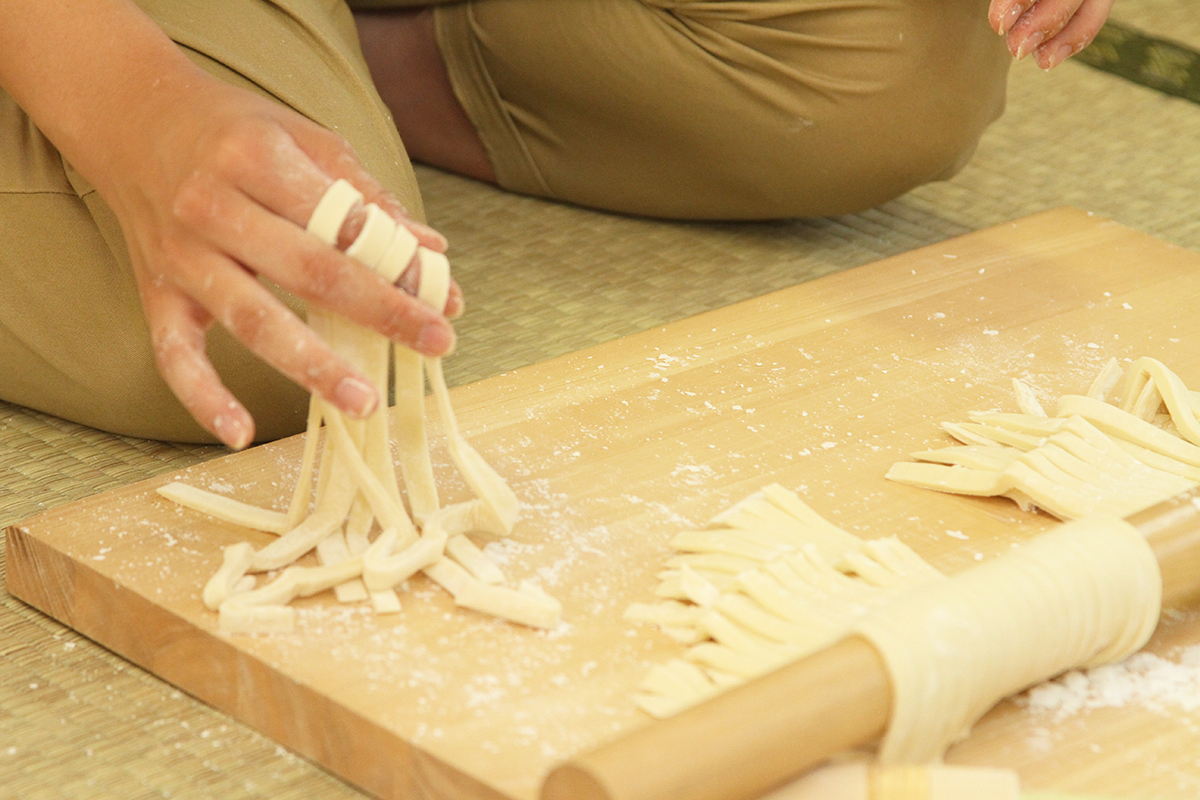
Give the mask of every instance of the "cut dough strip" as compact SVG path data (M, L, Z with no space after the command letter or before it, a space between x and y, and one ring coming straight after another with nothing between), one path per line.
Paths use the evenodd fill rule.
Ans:
M692 588L689 600L630 606L626 618L656 624L688 645L682 657L652 667L638 687L637 704L653 716L668 716L726 689L855 634L868 640L880 655L891 679L893 704L889 726L878 755L882 765L932 764L998 700L1070 669L1118 661L1134 653L1148 640L1158 621L1162 596L1158 561L1138 529L1116 516L1092 516L1057 528L1002 555L948 579L895 539L854 542L833 567L812 544L765 557L759 566L746 569L717 594ZM871 790L898 797L930 797L926 768L885 767L869 781ZM761 492L745 501L751 506L768 502ZM709 530L745 539L744 531L715 529Z
M157 489L158 494L180 505L230 523L255 530L279 534L286 532L289 528L287 514L247 504L222 495L197 488L181 482L172 482Z
M202 600L208 608L215 611L231 596L253 589L255 582L254 577L247 575L255 553L250 543L242 542L228 546L224 549L222 564L205 586L202 595Z
M919 763L936 760L999 700L1074 667L1115 662L1135 653L1149 639L1159 619L1162 585L1155 556L1139 530L1119 518L1096 516L1060 527L951 579L909 592L860 621L854 630L873 644L884 659L893 683L893 706L890 725L879 753L882 762Z
M396 422L404 434L397 438L401 473L408 491L409 501L414 520L419 524L439 509L440 503L429 454L428 437L425 420L425 395L424 360L420 355L406 348L395 348L393 354L394 391L396 402ZM434 307L443 308L449 292L449 265L445 258L418 246L414 236L407 259L415 260L420 273L419 299Z
M1200 437L1194 397L1175 374L1155 359L1142 358L1129 368L1119 406L1103 401L1116 383L1116 360L1107 363L1086 394L1060 397L1056 416L991 412L971 414L968 423L943 423L942 427L965 446L912 453L913 462L897 462L886 475L891 480L923 488L964 495L1009 497L1023 507L1037 506L1062 519L1078 519L1097 512L1125 516L1188 489L1200 480L1200 447L1184 436ZM1178 435L1146 420L1159 418L1162 406ZM1017 389L1019 406L1030 407L1027 386Z
M314 236L327 245L336 246L339 233L346 219L354 207L362 203L364 197L354 186L344 179L338 179L325 192L312 213L307 228L308 233Z
M1196 445L1200 445L1200 421L1197 417L1198 411L1194 393L1188 391L1181 379L1161 362L1153 358L1143 357L1134 363L1126 374L1126 386L1122 408L1127 411L1132 411L1141 402L1146 405L1141 399L1143 391L1153 385L1154 391L1153 396L1165 406L1175 427L1183 438ZM1157 408L1159 403L1155 402L1153 408Z
M318 559L323 566L335 565L349 560L353 557L351 553L345 537L340 532L336 532L320 542L317 547ZM335 595L340 603L359 602L370 599L368 592L360 578L356 577L334 587Z
M910 588L945 578L894 537L866 543L826 521L792 492L773 483L713 518L708 529L682 532L672 541L679 554L663 574L655 593L666 599L658 603L635 603L626 612L627 619L659 625L672 637L690 646L682 658L653 668L640 685L636 700L641 708L656 716L667 716L700 701L726 687L761 674L781 664L831 644L872 609Z
M401 607L394 589L421 570L451 591L458 605L534 627L557 626L562 606L533 585L508 586L506 576L464 535L473 532L508 534L519 516L520 502L501 476L463 439L451 406L439 359L426 359L398 347L393 353L400 467L410 506L406 510L393 463L388 410L380 408L366 420L351 419L315 397L311 401L299 478L286 513L257 508L226 497L176 483L159 490L163 497L235 524L279 534L279 538L256 551L247 543L227 547L222 564L203 590L205 605L219 611L219 627L227 633L284 632L292 630L296 613L288 604L295 598L333 589L342 602L369 601L378 613L396 613ZM419 268L419 300L440 309L445 306L450 286L449 263L443 255L420 246L412 232L374 204L366 204L363 228L345 253L393 282L411 266ZM316 307L309 311L309 323L338 352L372 380L381 396L388 396L389 342L383 337ZM424 372L429 375L454 463L476 498L442 508L435 483L424 420ZM349 213L364 199L347 181L339 180L330 187L310 218L308 232L332 247ZM283 570L272 580L258 587L251 573ZM320 566L298 566L297 561L315 549Z

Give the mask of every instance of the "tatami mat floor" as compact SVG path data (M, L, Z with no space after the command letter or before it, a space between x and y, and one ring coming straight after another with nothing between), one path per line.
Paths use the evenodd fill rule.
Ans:
M516 197L430 170L421 170L431 220L452 238L456 276L467 290L470 311L460 324L463 344L448 368L453 383L468 382L769 291L1053 207L1070 203L1182 246L1200 250L1200 218L1196 205L1200 158L1200 106L1072 62L1047 75L1025 61L1013 69L1008 114L988 132L974 161L951 182L925 187L871 212L845 217L757 224L681 224L622 218ZM27 798L349 798L359 793L238 723L194 701L0 592L0 796ZM0 526L49 507L217 455L218 449L121 439L0 403ZM1114 18L1123 24L1200 48L1200 19L1191 0L1119 0Z

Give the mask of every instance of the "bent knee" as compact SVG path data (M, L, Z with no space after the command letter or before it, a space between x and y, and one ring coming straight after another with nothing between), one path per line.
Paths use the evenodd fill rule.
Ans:
M968 159L986 126L1002 109L1009 56L986 22L986 0L879 0L873 3L790 0L740 6L683 0L635 0L603 6L610 38L582 34L600 12L590 4L553 4L544 0L537 9L562 23L542 27L530 43L530 28L508 6L481 8L468 25L446 25L446 40L477 37L486 29L487 53L468 48L470 69L454 69L460 85L489 86L469 107L506 188L611 210L672 218L764 218L835 214L875 206L921 183L953 174ZM617 63L611 41L617 35L623 43ZM448 22L464 15L445 12Z
M802 122L793 130L761 130L745 144L745 151L757 154L747 163L739 165L739 175L726 175L725 182L740 180L740 194L726 192L727 211L745 216L778 217L855 213L881 205L927 183L951 178L970 162L988 125L1000 115L1004 106L1004 82L1000 78L990 86L966 92L897 91L864 106L860 114L845 114L834 120Z
M952 177L968 163L985 131L1003 112L1011 56L985 22L986 3L975 0L915 0L869 6L848 4L825 41L819 41L826 24L798 14L757 26L729 28L745 49L732 91L728 75L718 72L710 92L694 91L691 129L673 132L672 152L655 154L657 168L674 168L675 175L658 177L658 184L681 189L659 209L671 216L722 218L774 218L852 213L877 206L928 182ZM720 21L708 23L724 36L727 27Z
M970 161L989 122L998 115L1003 102L985 103L978 97L963 98L953 110L942 113L935 107L899 102L903 108L891 115L881 111L856 118L843 117L835 120L800 120L790 127L738 127L736 144L715 140L696 141L689 157L683 149L675 151L681 158L676 175L660 177L637 198L639 212L668 217L723 219L772 219L856 213L886 203L925 183L951 178ZM655 186L667 190L656 195Z

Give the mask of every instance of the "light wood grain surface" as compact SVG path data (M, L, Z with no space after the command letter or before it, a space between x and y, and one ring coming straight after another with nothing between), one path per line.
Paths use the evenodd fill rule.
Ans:
M260 504L283 505L294 480L300 442L286 440L49 511L8 530L10 591L128 658L382 797L533 797L550 767L653 722L632 706L631 690L651 663L677 655L679 646L620 617L628 602L648 599L671 536L772 481L796 490L825 517L864 537L896 534L947 572L997 553L1053 523L1047 516L1022 514L1008 501L948 497L885 482L882 476L891 462L944 439L935 424L978 408L1011 407L1009 381L1019 376L1050 398L1083 389L1107 357L1155 356L1200 387L1200 339L1195 334L1200 256L1078 211L1062 209L956 239L471 385L453 393L465 434L511 483L526 506L511 541L497 545L512 579L533 578L564 602L566 625L553 632L530 631L454 609L447 596L420 579L413 580L400 615L380 618L322 595L304 602L296 635L224 638L197 596L225 544L255 536L175 508L152 493L157 484L176 478ZM952 762L1015 766L1028 786L1170 798L1200 794L1200 713L1130 706L1053 721L1006 703L948 755ZM1200 623L1184 610L1169 616L1150 648L1165 655L1200 639ZM448 500L464 497L462 482L442 467Z

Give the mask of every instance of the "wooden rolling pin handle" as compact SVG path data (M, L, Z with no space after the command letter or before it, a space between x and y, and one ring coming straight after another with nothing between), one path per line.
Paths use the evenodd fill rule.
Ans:
M1200 602L1200 486L1128 517L1127 521L1134 525L1146 538L1158 560L1163 586L1163 608L1189 607Z
M884 664L875 649L862 638L849 637L829 648L632 733L609 744L575 758L551 772L542 787L541 800L750 800L818 765L843 750L873 743L883 734L890 719L891 685ZM1200 599L1200 487L1128 517L1147 538L1158 560L1163 578L1164 608Z
M737 687L576 758L552 772L543 786L541 800L722 800L758 797L784 780L816 766L834 753L879 739L890 717L891 691L888 675L876 650L862 638L850 637L820 652Z

